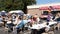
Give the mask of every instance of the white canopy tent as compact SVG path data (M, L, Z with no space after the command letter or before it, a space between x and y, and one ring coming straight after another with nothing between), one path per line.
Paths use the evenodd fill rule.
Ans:
M13 10L15 11L11 11L8 13L25 13L21 10Z

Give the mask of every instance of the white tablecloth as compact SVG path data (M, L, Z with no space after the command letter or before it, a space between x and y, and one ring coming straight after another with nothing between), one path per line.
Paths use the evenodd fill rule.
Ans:
M50 28L50 25L56 24L58 23L54 21L50 21L52 22L49 22L49 25L43 24L45 23L39 24L33 24L32 27L28 27L31 29L40 29L45 27Z
M33 26L28 28L33 29L40 29L45 27L49 27L48 28L50 27L44 24L33 24L35 25L31 25Z

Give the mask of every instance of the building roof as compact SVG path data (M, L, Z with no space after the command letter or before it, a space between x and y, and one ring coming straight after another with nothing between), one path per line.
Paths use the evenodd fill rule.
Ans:
M47 6L51 6L60 5L60 3L53 3L51 4L47 4L37 5L33 5L27 6L27 9L36 8Z

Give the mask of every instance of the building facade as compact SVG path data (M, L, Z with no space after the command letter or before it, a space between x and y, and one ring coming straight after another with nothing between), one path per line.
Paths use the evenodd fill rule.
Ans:
M28 15L29 14L33 15L38 14L40 16L43 12L44 11L56 11L56 10L60 11L60 3L52 3L54 4L49 4L39 5L35 5L27 6ZM51 6L52 6L52 7L51 8Z

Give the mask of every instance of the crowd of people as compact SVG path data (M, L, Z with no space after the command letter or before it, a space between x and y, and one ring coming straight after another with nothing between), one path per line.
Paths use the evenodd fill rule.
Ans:
M55 21L60 22L60 14L58 13L57 15L53 15L50 13L49 12L48 16L46 20L42 20L37 14L33 15L23 14L24 15L19 15L15 13L11 14L8 13L7 15L0 15L0 26L2 27L6 27L10 29L9 31L13 31L13 27L15 27L16 28L18 33L22 30L23 31L24 31L24 27L26 27L28 30L28 26L31 26L31 28L33 24L38 24L44 22L42 21L46 21L48 23L50 21ZM27 25L26 26L26 24L27 24Z

